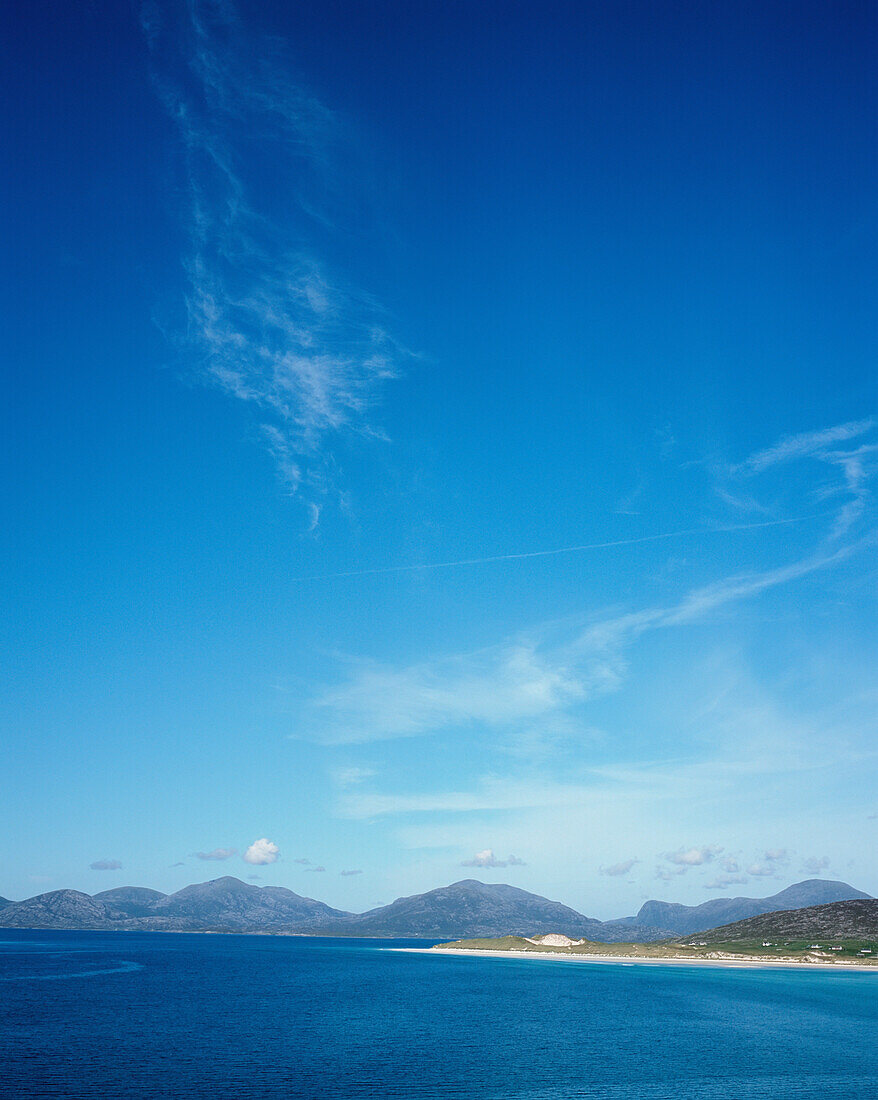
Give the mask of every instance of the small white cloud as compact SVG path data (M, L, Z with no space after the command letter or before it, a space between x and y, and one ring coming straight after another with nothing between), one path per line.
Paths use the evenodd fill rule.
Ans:
M356 876L364 873L361 869L352 869L350 870L342 870L340 873L341 877Z
M724 871L731 874L739 873L740 869L739 863L736 858L730 856L721 861L721 865Z
M705 884L705 889L715 890L713 889L721 890L726 889L731 885L748 883L748 879L745 875L737 874L720 874L711 881Z
M311 872L318 873L325 872L326 868L321 865L317 866L311 866L306 868L306 871Z
M777 877L777 868L772 862L762 863L757 862L749 865L746 869L747 874L756 877Z
M298 858L293 860L294 863L302 865L309 865L311 861L307 858Z
M746 874L756 877L779 877L779 871L788 864L790 857L789 849L784 848L775 848L764 851L762 859L754 861L746 867Z
M461 861L461 866L482 867L496 867L498 862L492 849L487 849L480 852L477 852L473 858L469 860Z
M510 855L507 859L503 860L496 857L492 849L486 849L476 853L472 859L461 861L461 866L468 867L491 868L503 868L511 866L526 866L525 862L514 855Z
M639 861L633 858L606 867L602 866L598 869L600 874L615 877L626 875Z
M261 838L253 842L244 853L243 858L246 862L256 865L264 865L271 864L277 861L279 857L279 849L277 845L265 838Z
M672 881L674 877L684 874L688 868L683 865L673 870L659 866L657 866L655 872L655 877L663 881Z
M236 849L230 848L217 848L209 852L199 852L193 853L197 858L204 861L223 861L228 859L237 854Z
M101 859L90 864L90 869L100 871L109 871L122 869L122 863L118 860L111 860Z
M789 859L789 853L787 849L783 848L777 848L765 851L764 856L764 861L769 862L786 863Z
M668 861L684 868L699 866L711 862L722 852L722 848L717 846L705 846L701 847L682 848L672 853L666 853L664 858Z
M802 871L812 874L818 875L830 867L830 861L828 857L809 857L803 861L802 867Z

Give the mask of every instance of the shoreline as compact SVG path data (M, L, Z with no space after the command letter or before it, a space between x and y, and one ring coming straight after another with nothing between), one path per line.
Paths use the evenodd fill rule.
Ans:
M878 971L878 966L873 963L835 962L813 962L789 958L763 959L752 956L739 958L659 957L589 954L563 954L559 952L539 952L508 950L485 950L473 949L396 947L388 950L437 956L444 955L517 959L542 959L601 964L695 966L741 969L792 969L859 972Z

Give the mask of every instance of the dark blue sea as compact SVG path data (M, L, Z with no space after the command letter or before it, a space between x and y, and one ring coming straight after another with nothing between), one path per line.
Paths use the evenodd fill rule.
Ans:
M839 1097L878 1100L878 973L719 969L418 955L388 950L417 941L372 941L224 935L4 932L0 950L0 1092L4 1097L359 1098L431 1098L505 1100L587 1098L614 1100L731 1100Z

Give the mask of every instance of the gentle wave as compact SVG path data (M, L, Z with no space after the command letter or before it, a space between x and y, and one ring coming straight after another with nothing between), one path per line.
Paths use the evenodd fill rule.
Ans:
M135 972L143 969L143 965L132 961L127 961L116 967L80 972L75 972L56 974L32 975L20 975L0 978L0 981L9 982L55 980L75 979L110 974Z

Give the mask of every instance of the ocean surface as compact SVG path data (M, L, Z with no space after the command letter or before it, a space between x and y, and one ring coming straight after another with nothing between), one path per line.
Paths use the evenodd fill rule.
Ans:
M3 1097L384 1098L664 1100L844 1098L878 1100L878 974L571 963L540 959L515 960L408 954L388 949L425 941L373 941L222 935L1 931L0 941L0 1093Z

